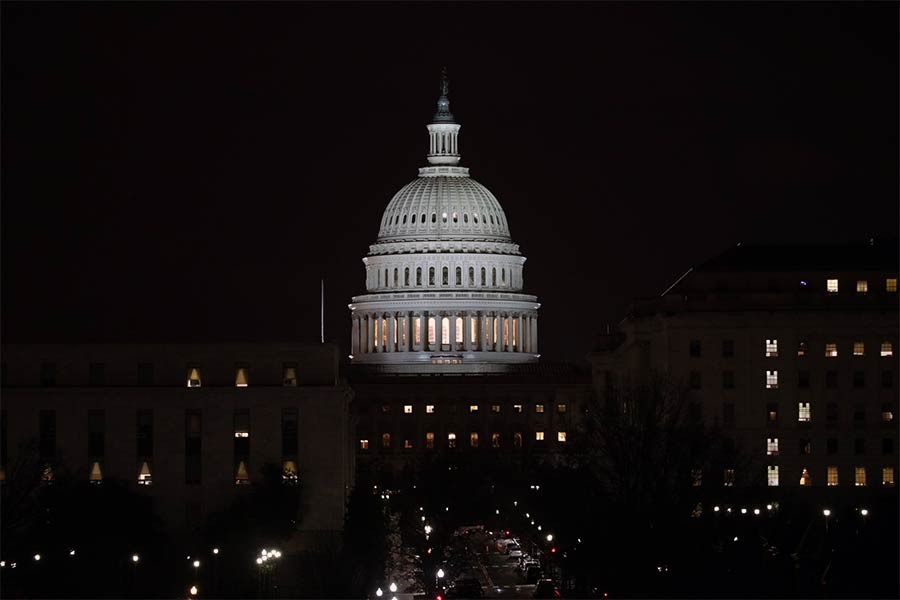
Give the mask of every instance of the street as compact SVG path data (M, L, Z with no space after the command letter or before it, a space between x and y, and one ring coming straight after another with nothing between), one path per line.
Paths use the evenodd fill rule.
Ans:
M534 592L535 584L525 584L524 576L516 570L517 560L497 551L493 545L494 537L484 532L476 532L469 537L469 550L467 558L471 567L471 575L477 578L482 586L485 597L498 598L530 598Z

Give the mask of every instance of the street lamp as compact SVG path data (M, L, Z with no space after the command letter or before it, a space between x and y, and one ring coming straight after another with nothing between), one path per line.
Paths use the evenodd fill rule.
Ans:
M192 596L196 596L198 593L198 588L196 585L192 585L189 591Z
M383 596L383 592L381 588L379 588L381 587L377 588L375 593L376 597L380 597L379 598Z
M216 555L219 554L219 549L217 548L213 548L212 551L212 553Z
M553 536L552 534L548 534L546 537L546 539L548 542L552 542L553 538Z
M826 532L827 534L829 523L829 518L831 514L831 510L827 508L824 508L822 512L825 518L825 526Z
M393 593L395 593L397 590L398 589L396 583L392 582L389 587L389 590Z
M36 562L41 560L41 555L39 554L35 554L33 557L33 558Z
M133 554L131 558L133 563L138 563L140 559L140 558L138 554Z

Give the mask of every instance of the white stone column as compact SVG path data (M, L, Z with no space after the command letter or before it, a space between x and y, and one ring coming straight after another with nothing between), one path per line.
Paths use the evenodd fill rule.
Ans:
M472 351L472 323L473 323L471 315L469 311L465 311L463 318L464 341L463 346L465 351Z
M366 353L372 353L373 349L373 343L372 320L372 315L366 315L365 323L366 346Z
M359 353L359 319L357 315L354 315L352 322L351 345L351 354L355 355Z
M496 331L496 338L494 341L494 352L501 352L503 347L502 344L503 339L502 330L503 320L502 316L498 313L494 313L493 326L494 324L492 334Z
M396 333L396 319L394 313L389 313L387 320L388 330L387 335L386 352L393 352L395 348L394 340Z
M401 351L405 352L410 350L411 345L411 338L412 332L410 327L411 323L410 313L407 311L405 311L403 316L404 330L406 335L404 343L402 345Z
M422 344L421 347L422 351L430 351L428 339L428 319L429 315L427 311L423 311L421 315L421 340Z
M523 316L520 312L516 318L516 352L523 352L524 350Z
M537 354L538 350L538 339L537 318L537 314L532 317L531 329L532 335L532 352Z
M456 341L456 320L457 312L450 312L449 315L449 343L450 341L449 347L451 352L455 352L457 350Z
M374 336L373 347L373 352L383 352L384 350L381 344L381 336L382 322L381 315L375 313L374 318L374 325L373 332Z
M514 351L513 342L513 338L514 318L512 314L508 314L506 318L507 335L506 346L506 351L510 353Z

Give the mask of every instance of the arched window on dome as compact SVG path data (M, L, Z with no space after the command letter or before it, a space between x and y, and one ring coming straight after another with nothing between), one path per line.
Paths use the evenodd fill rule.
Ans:
M444 212L442 214L442 223L447 223L447 214L448 213Z
M395 288L399 287L399 283L398 278L399 280L398 270L396 267L393 272L393 287Z
M475 224L478 224L478 215L477 213L473 213L473 219Z
M429 286L434 286L435 284L435 268L430 266L429 271Z
M410 272L408 267L407 266L404 270L404 287L409 287L410 283Z
M380 288L381 286L381 272L379 268L377 271L377 287Z
M432 217L431 221L432 223L436 223L437 216L436 213L432 213Z
M454 223L458 223L458 213L454 212L453 214L452 212L452 218Z
M416 214L412 214L411 221L412 224L415 224L416 222Z
M485 287L487 285L486 282L486 269L487 268L483 267L481 268L481 272L480 283L481 287Z
M449 270L446 266L442 268L442 286L448 286L449 284Z
M475 271L474 267L469 267L468 273L469 275L468 279L469 281L469 287L474 287L475 285Z
M496 287L497 285L497 273L496 268L492 268L492 286Z
M501 268L501 287L506 287L506 272L504 267L502 270Z
M490 221L493 226L494 223L494 217L492 213L490 215Z
M404 224L408 223L407 222L407 215L403 215L402 222Z
M462 271L461 267L457 266L455 272L455 285L457 286L461 286L462 284Z
M426 214L422 212L420 222L421 224L425 224L426 222Z
M421 267L417 267L416 272L416 286L422 286L422 271Z
M468 223L469 221L468 214L466 213L464 213L463 217L463 221L464 223Z
M384 287L387 288L389 287L389 271L386 267L384 270Z

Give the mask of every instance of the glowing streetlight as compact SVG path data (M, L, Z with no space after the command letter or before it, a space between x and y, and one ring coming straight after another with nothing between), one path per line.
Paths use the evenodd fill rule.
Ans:
M443 578L445 575L445 573L442 568L439 568L437 572L437 577L439 578Z
M741 508L741 514L747 514L747 509L745 508Z
M263 561L262 558L256 558L256 563L257 565L261 565Z
M193 561L193 565L195 568L199 568L200 564L200 562L199 560L195 560Z
M76 549L72 549L69 551L69 555L71 556L75 556L76 551L74 550Z
M495 512L496 515L499 515L500 514L500 510L498 509L496 509Z
M430 535L433 529L432 528L430 525L425 525L424 530L426 534L426 535Z
M134 563L138 563L140 559L139 555L137 554L133 554L131 558L132 562Z
M771 511L773 508L772 504L767 504L766 507L767 510Z
M212 552L214 555L218 555L219 553L219 548L214 548L213 547Z
M380 597L379 598L383 596L383 592L381 588L379 586L376 591L375 593L376 597Z
M552 542L553 538L553 535L551 534L547 534L546 539L548 542Z
M755 508L754 511L754 515L760 515L760 511L761 512L759 508Z
M831 510L826 508L827 509L823 509L823 514L825 517L829 517L831 514Z
M863 507L860 511L860 514L864 517L866 517L869 513L868 509L864 508Z
M35 554L33 557L34 561L36 561L36 562L41 560L41 555L39 554Z
M198 593L198 588L196 585L192 585L189 591L192 596L196 596Z
M389 587L389 590L393 593L395 593L397 590L398 589L396 583L392 582Z

